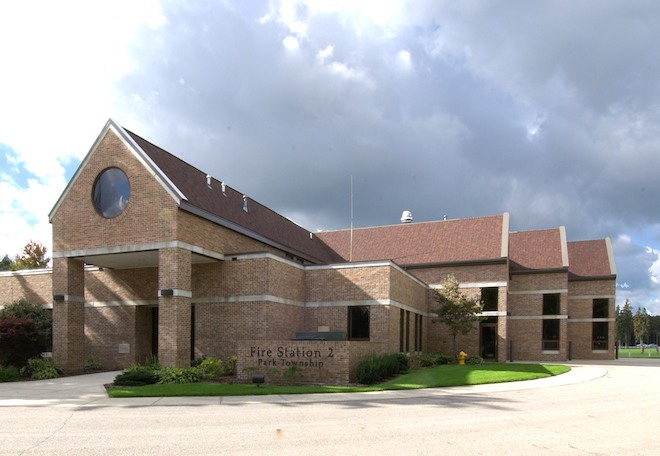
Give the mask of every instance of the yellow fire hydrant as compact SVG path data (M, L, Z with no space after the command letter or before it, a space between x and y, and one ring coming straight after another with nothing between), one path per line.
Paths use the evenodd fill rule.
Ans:
M467 355L465 352L461 351L458 355L458 364L461 365L465 365L465 362Z

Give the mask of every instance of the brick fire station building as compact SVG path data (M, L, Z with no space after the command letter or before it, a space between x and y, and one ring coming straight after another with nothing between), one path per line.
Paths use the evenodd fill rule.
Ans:
M346 383L357 361L370 353L413 352L451 353L452 337L446 327L433 321L434 291L450 273L456 277L464 291L482 299L483 319L470 334L459 339L459 349L497 361L564 361L568 359L614 359L615 325L615 266L609 239L569 242L564 227L511 233L508 214L313 233L109 120L50 213L53 232L52 269L0 273L0 289L4 304L23 297L53 308L53 357L71 371L80 371L86 358L94 355L106 369L130 366L155 354L164 365L185 366L198 357L239 355L239 366L260 370L270 365L312 367L308 379Z

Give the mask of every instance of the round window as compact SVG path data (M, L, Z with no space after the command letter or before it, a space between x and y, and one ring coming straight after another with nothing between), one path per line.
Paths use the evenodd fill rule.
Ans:
M112 218L121 214L127 206L130 196L130 186L129 181L125 173L118 168L111 167L106 169L99 174L94 184L92 192L92 198L93 204L97 212L102 216L106 218Z

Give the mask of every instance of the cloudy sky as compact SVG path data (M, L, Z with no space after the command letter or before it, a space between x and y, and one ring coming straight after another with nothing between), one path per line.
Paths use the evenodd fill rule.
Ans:
M113 120L313 231L350 227L352 200L355 227L398 223L403 210L411 210L416 221L510 213L513 231L566 226L569 240L612 238L618 270L617 303L627 300L660 315L660 102L660 4L656 1L418 1L356 0L114 1L2 2L0 21L0 254L14 256L30 238L51 246L51 232L47 214L109 117Z

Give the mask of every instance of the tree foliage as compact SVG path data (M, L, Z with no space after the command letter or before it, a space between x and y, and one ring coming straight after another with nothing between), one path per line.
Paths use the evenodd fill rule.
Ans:
M9 257L6 253L0 262L0 271L6 271L11 269L12 261Z
M643 346L645 338L648 336L650 328L650 319L645 308L638 308L633 319L635 337L637 341L638 339L643 352L645 347Z
M0 364L11 365L18 367L25 366L30 358L39 357L41 352L40 347L40 336L35 325L34 321L27 318L20 318L12 316L8 316L0 319Z
M627 298L622 309L617 306L616 320L617 336L620 344L627 346L632 343L634 343L634 330L632 306Z
M33 304L22 298L7 305L0 310L0 320L9 317L32 320L38 333L39 351L49 351L52 338L52 316L50 312L38 304Z
M47 252L47 248L43 244L30 240L23 248L22 252L17 255L16 256L10 267L11 270L34 269L47 268L50 258L46 256Z
M449 327L452 333L453 339L453 347L454 353L457 353L456 341L458 334L465 335L474 329L475 325L480 319L479 315L482 309L478 298L474 297L470 297L460 291L458 282L453 275L450 275L443 281L441 290L436 290L435 295L435 299L439 305L438 309L434 312L437 314L437 321L442 323Z

